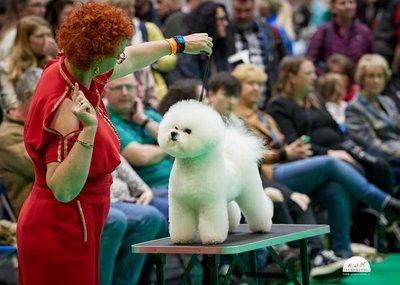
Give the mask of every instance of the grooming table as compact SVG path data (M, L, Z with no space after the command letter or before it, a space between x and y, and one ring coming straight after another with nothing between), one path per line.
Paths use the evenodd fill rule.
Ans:
M165 261L167 254L188 254L193 256L189 262L182 277L180 284L188 284L188 280L191 270L196 262L195 255L202 255L207 266L204 268L210 280L210 284L220 284L218 274L218 270L220 255L231 255L232 259L229 269L224 281L221 284L228 284L233 268L236 263L247 277L251 277L252 284L258 284L258 278L268 278L273 277L279 279L285 278L290 280L295 284L309 285L309 260L307 248L307 239L311 237L329 233L329 226L325 225L274 224L269 233L251 233L247 224L240 224L234 232L229 234L227 239L224 243L215 245L202 245L197 239L194 243L187 245L177 245L172 243L170 237L132 245L132 253L153 254L157 272L157 284L161 285L165 285L164 272ZM272 247L281 244L285 243L297 240L300 244L302 283L297 280L295 273L286 268L282 260ZM257 272L256 249L266 248L275 260L281 267L283 273L267 273ZM238 254L246 252L250 253L250 260L249 264L245 264Z

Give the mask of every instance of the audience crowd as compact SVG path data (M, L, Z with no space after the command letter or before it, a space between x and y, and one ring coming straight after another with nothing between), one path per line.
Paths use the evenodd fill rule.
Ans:
M375 215L368 222L373 231L378 232L378 220L387 220L386 228L395 227L400 217L400 101L400 1L334 0L234 0L230 1L194 0L95 0L109 3L127 12L136 31L128 45L169 38L174 35L204 32L213 37L213 53L196 56L181 53L165 56L147 68L108 83L102 95L111 122L118 133L121 144L121 165L114 171L110 210L102 236L99 261L101 284L151 284L152 269L150 256L130 254L131 244L168 236L168 184L173 161L157 144L158 126L170 106L179 101L200 99L221 114L226 124L248 129L264 139L269 152L259 165L265 193L275 202L274 223L324 223L330 225L331 232L327 237L310 239L311 278L342 278L342 267L346 259L358 253L353 242L361 240L381 253L400 250L400 240L389 238L390 232L378 237L390 242L379 241L376 234L358 238L351 236L351 227L358 223L357 213L370 209ZM48 62L57 58L59 51L56 40L57 31L74 7L90 0L1 0L0 5L0 157L0 179L17 216L35 181L33 165L24 147L23 136L24 124L37 83ZM274 272L274 263L262 253L262 270ZM298 245L290 242L285 249L277 249L282 256L289 250L296 256Z

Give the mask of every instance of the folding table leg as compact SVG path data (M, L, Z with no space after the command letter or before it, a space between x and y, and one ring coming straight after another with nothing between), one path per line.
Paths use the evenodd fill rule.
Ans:
M206 276L206 280L208 279L212 285L218 285L219 283L218 269L220 262L220 255L208 254L203 255L203 256L206 266L206 271L208 271L204 273L209 276Z
M154 263L156 267L157 284L160 285L165 285L165 278L164 274L166 261L166 255L164 254L155 254L154 259Z
M249 252L250 260L250 271L254 273L256 276L254 279L255 285L258 285L259 283L259 278L257 277L257 250L253 250Z
M300 241L299 239L300 245L301 262L302 280L302 284L305 285L309 285L310 281L309 270L309 259L307 247L307 239L301 239Z
M290 270L286 266L280 257L272 247L267 247L267 249L276 263L280 266L283 271L284 274L296 285L300 285L300 283L297 279L294 273Z

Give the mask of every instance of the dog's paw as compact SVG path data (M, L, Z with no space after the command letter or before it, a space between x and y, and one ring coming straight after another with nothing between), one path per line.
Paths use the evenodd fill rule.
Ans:
M201 238L202 245L203 244L212 245L223 243L226 239L228 237L224 236L226 237L212 237L204 238L206 237Z
M207 245L214 245L218 244L223 243L223 241L209 240L205 241L202 241L202 244Z
M261 230L252 230L252 233L258 234L267 233L268 231L263 229Z
M194 241L193 240L189 240L173 239L171 237L171 241L175 244L185 245L186 244L190 244Z

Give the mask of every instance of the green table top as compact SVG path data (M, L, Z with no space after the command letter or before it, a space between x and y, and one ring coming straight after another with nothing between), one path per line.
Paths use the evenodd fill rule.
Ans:
M164 238L132 245L132 252L137 253L166 254L236 254L270 246L320 235L330 232L328 225L311 225L289 224L274 224L270 232L266 233L251 233L247 224L240 224L234 232L229 234L227 240L223 243L215 245L202 245L198 239L191 244L183 245L173 244L170 238Z

